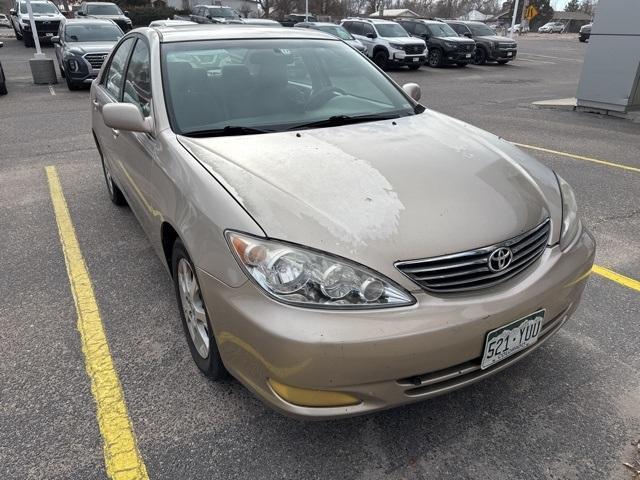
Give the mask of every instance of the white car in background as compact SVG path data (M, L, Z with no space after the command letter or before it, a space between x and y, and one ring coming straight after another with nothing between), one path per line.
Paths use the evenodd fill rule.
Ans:
M540 33L561 33L564 31L565 27L564 23L558 22L549 22L539 28L538 31Z
M5 14L0 14L0 26L2 27L11 28L11 23L10 21Z

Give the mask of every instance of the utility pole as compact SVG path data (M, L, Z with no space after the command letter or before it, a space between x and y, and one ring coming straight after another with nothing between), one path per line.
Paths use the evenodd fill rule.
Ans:
M509 35L513 40L514 36L515 32L514 33L515 28L517 13L518 8L519 4L519 0L515 0L515 3L512 18L510 35Z

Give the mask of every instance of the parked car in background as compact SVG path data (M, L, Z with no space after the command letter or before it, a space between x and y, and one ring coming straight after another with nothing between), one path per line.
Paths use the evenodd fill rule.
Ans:
M287 27L292 27L297 24L303 22L318 22L317 18L311 14L307 15L303 14L292 13L285 16L280 22L282 26Z
M190 16L190 20L197 23L204 24L220 23L224 24L243 23L241 16L237 11L228 6L212 5L198 5L194 7Z
M264 26L275 27L282 27L281 23L274 20L269 19L257 18L243 18L243 24L248 25Z
M149 23L149 27L174 26L195 25L196 23L192 21L185 20L167 19L165 20L155 20Z
M561 33L564 31L565 27L564 23L558 22L549 22L538 28L538 32L541 33Z
M91 125L111 202L130 206L171 279L188 349L197 367L212 380L223 379L227 371L271 407L294 417L324 419L356 415L430 398L487 378L531 354L557 332L577 309L594 261L595 241L580 219L574 190L552 170L506 140L420 105L418 84L399 85L338 39L311 29L252 28L231 25L224 28L143 28L125 35L90 88ZM563 368L562 342L556 343L558 364L548 368Z
M298 28L309 28L325 32L339 38L352 47L362 53L366 55L366 48L360 41L356 39L342 26L326 22L303 22L293 25Z
M470 21L447 20L446 23L449 24L458 35L473 39L476 43L474 63L478 65L484 64L488 61L495 61L499 64L505 64L515 59L517 54L517 43L511 38L496 35L494 31L483 23Z
M450 26L445 23L440 21L420 19L403 19L396 20L405 30L413 36L424 40L428 49L427 64L432 67L439 67L446 64L455 64L459 66L464 66L473 61L475 53L475 41L465 37L460 37Z
M0 27L12 28L11 27L11 22L8 17L4 14L0 13Z
M60 22L65 19L55 4L47 0L34 0L30 2L39 39L48 39L56 35ZM10 11L12 23L16 38L24 41L25 47L33 47L35 44L34 38L29 19L26 2L22 0L18 0Z
M79 18L66 20L60 25L59 34L52 39L55 46L55 53L61 74L64 77L69 90L77 90L82 84L89 84L97 75L103 63L116 43L124 34L118 25L113 20L90 18Z
M128 15L127 11L123 12L116 4L108 2L82 2L76 13L76 17L88 17L100 19L106 19L111 20L117 24L124 33L132 29L132 22Z
M590 23L585 25L580 28L578 38L580 42L586 42L590 37L592 27L593 23Z
M5 95L8 93L6 85L6 80L2 66L1 62L0 64L0 95ZM1 43L0 41L0 49L4 46L2 41Z
M342 20L341 25L365 46L367 55L382 69L394 66L406 66L410 69L418 69L426 61L426 45L424 41L410 36L405 29L396 22L380 19L358 18L349 18Z

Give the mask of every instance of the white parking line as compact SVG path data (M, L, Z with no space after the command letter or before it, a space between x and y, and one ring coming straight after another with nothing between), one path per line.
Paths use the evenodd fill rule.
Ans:
M52 85L49 85L48 87L51 95L54 96L56 96L56 94L54 89Z
M516 61L520 61L529 62L537 64L554 64L554 66L557 62L546 61L542 60L532 59L522 58L521 53L516 60Z
M524 55L539 57L558 60L566 61L570 61L581 62L583 61L579 59L562 57L552 56L539 54L524 52L519 52L518 54L519 56Z

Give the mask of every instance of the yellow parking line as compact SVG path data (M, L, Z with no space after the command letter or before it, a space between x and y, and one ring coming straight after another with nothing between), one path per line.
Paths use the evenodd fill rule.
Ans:
M86 370L91 382L91 389L96 402L98 423L103 440L103 450L107 475L113 479L148 479L146 468L137 447L132 425L128 415L123 393L110 352L91 281L76 235L56 169L52 166L47 166L46 171L57 224L71 289L78 317L77 326L80 334Z
M640 173L640 168L634 167L627 165L606 161L584 156L549 149L515 142L510 142L514 145L525 148L566 157L578 160L586 161L626 170L635 172Z
M592 271L606 278L622 285L629 288L640 292L640 281L624 276L606 268L597 265L593 265Z

